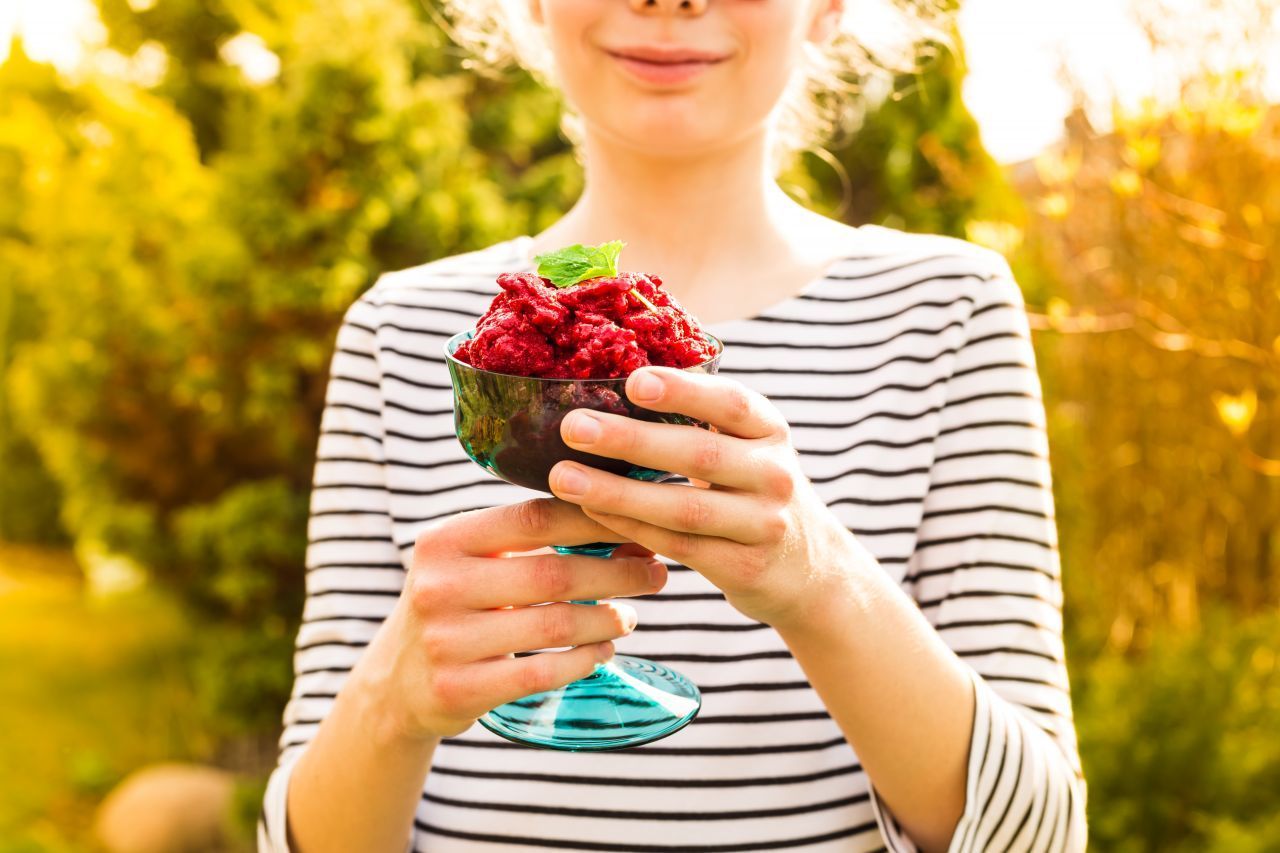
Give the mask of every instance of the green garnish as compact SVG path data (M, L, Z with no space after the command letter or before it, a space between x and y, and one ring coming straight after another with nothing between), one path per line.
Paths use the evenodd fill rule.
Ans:
M618 275L617 263L620 252L626 243L616 240L594 247L575 244L560 250L535 256L534 260L538 263L537 274L551 281L557 288L565 288L592 278Z
M597 246L587 246L575 244L559 250L535 256L538 275L548 280L558 288L565 288L593 278L618 276L618 258L625 243L619 239ZM657 308L633 287L629 292L651 311L657 313Z

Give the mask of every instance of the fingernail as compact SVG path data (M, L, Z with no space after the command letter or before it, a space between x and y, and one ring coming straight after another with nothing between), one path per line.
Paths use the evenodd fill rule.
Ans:
M648 564L648 575L651 586L659 586L663 582L667 568L660 562L655 561Z
M612 643L607 642L597 644L596 651L596 656L597 662L602 664L606 663L612 659L614 655L614 649Z
M556 479L556 488L559 493L572 496L581 496L586 493L589 482L584 472L572 465L563 465L557 470Z
M642 373L636 374L630 396L634 400L640 402L654 402L661 396L663 389L662 381L650 373Z
M569 418L568 439L578 443L590 443L596 441L601 433L601 425L595 417L583 411L578 411Z
M632 608L625 605L614 604L618 611L622 619L623 626L627 633L633 631L638 623L638 613Z

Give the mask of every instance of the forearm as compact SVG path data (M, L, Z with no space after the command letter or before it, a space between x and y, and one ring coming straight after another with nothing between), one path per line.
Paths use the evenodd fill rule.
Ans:
M296 764L290 779L287 801L288 827L292 853L318 853L359 850L374 853L403 853L412 830L414 814L438 739L407 736L399 722L389 683L379 664L381 657L377 638L354 670L314 738ZM387 637L385 629L377 637Z
M778 630L861 761L879 795L917 845L926 850L945 850L965 807L966 768L974 716L973 686L962 664L937 635L914 604L856 543L850 566L832 576L831 582L800 622Z

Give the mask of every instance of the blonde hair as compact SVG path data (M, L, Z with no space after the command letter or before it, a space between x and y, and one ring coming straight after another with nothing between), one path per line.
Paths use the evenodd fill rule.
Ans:
M821 151L823 144L835 134L856 124L868 105L890 94L894 75L916 71L923 56L922 45L948 47L951 0L848 0L834 35L821 45L805 41L803 65L790 81L773 121L775 167L779 170L797 153L808 150ZM515 64L525 69L547 86L557 87L551 52L528 12L528 0L445 0L449 21L441 21L452 38L470 53L465 65L483 73L498 72ZM576 144L581 137L580 120L567 108L562 126L567 137Z

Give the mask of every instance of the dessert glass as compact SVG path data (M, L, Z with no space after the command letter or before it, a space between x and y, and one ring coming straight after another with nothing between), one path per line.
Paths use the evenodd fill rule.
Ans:
M627 477L655 482L670 478L673 474L568 448L560 436L561 420L575 408L589 408L644 420L710 428L706 423L681 415L650 411L631 402L624 393L625 379L553 379L502 374L478 369L454 357L455 350L474 333L466 331L450 338L444 349L453 385L455 432L470 459L506 482L549 493L549 471L557 462L567 459ZM479 719L482 725L499 736L530 746L572 751L605 750L636 746L671 735L692 721L702 704L699 689L683 675L661 664L626 655L617 655L590 675L557 690L531 695L491 710ZM573 546L554 546L558 553L609 558L617 545L599 542ZM686 370L709 374L717 372L724 344L708 334L716 352L711 359Z

